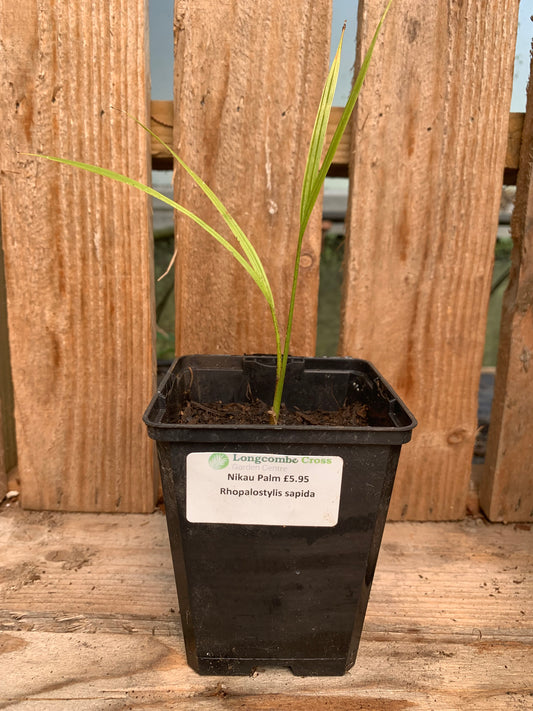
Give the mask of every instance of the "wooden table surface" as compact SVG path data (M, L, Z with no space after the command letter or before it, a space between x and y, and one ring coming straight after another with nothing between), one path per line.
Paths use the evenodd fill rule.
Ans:
M289 670L258 670L253 677L201 677L186 666L164 516L159 513L148 515L118 515L37 513L4 508L0 513L0 708L21 711L82 711L132 709L210 711L216 709L252 711L400 711L407 709L519 711L533 708L533 531L529 526L493 525L476 518L457 523L387 523L356 666L342 678L295 678Z

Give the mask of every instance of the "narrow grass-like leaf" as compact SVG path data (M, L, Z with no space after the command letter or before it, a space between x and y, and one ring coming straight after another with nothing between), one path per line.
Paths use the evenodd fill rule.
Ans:
M252 278L265 298L272 318L276 341L277 363L277 373L278 377L281 367L281 336L272 292L262 264L255 250L248 239L241 230L237 227L244 240L238 239L246 256L251 255L253 260L247 259L224 237L196 214L158 191L136 180L112 170L86 163L42 154L26 154L33 157L44 158L51 161L67 165L129 185L166 204L195 222L225 248L238 262ZM201 186L223 216L229 225L229 221L237 225L222 203L210 189L182 160L175 156L188 172L200 182ZM135 119L149 134L154 135L152 131L146 127L140 122ZM175 251L171 261L166 273L168 272L176 256Z
M360 93L371 59L379 34L386 16L392 4L393 0L389 0L377 26L372 39L352 88L348 99L327 151L322 165L316 177L310 192L309 199L304 211L301 223L306 227L310 218L310 216L330 167L343 134L347 126Z
M311 200L312 188L318 174L332 105L338 78L342 45L346 24L344 24L338 46L324 86L312 134L303 181L300 208L300 222L303 222L303 216Z
M278 358L278 366L277 371L278 377L281 364L281 339L273 295L270 284L263 265L252 243L222 202L213 191L193 169L158 135L134 116L126 114L166 149L169 153L188 174L201 189L215 207L226 223L242 249L262 285L261 290L268 304L274 324L276 339L276 347Z
M201 189L223 218L242 250L244 256L225 238L196 214L154 189L136 180L111 170L90 164L41 154L26 154L84 170L136 188L170 206L177 211L187 216L214 238L230 253L252 278L264 296L271 312L276 338L277 359L275 395L270 419L275 425L278 421L291 337L300 258L304 234L319 193L356 102L383 22L393 0L389 0L365 57L323 162L320 166L330 113L338 77L344 26L333 63L330 69L322 95L314 126L305 170L300 207L300 223L290 305L283 354L281 350L281 337L271 288L262 263L253 245L221 201L209 187L167 144L148 127L133 116L134 121L165 147L178 163Z
M177 211L187 216L202 228L228 250L232 255L250 275L264 294L264 283L250 264L238 251L233 245L208 224L194 213L156 190L134 179L114 171L90 164L41 154L34 154L28 153L24 155L40 158L44 158L48 160L78 168L88 172L96 174L136 188L170 206Z
M256 272L263 277L267 290L271 294L270 285L262 263L253 245L237 222L232 216L222 202L208 185L188 165L165 141L147 126L134 116L126 114L166 149L169 153L189 175L209 199L220 214L228 226L243 250L250 263Z
M291 338L300 261L303 239L310 217L340 141L345 130L362 87L379 33L393 0L389 0L375 31L370 45L354 83L348 99L321 166L317 172L317 166L321 156L325 136L324 125L324 117L329 115L338 77L338 67L335 72L335 65L339 61L343 36L342 32L337 51L325 84L311 141L302 193L300 209L300 223L291 296L281 366L281 373L275 389L273 408L274 416L277 418L281 404ZM320 154L317 153L320 146Z

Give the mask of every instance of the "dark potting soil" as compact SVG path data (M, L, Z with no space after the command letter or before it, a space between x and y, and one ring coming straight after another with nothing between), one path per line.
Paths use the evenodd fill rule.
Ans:
M177 422L181 424L218 424L257 425L270 424L269 406L259 400L255 400L245 403L230 403L214 402L206 404L188 400L179 411ZM298 409L287 410L283 405L280 412L279 424L283 425L320 426L368 426L367 406L357 402L333 411L302 411Z

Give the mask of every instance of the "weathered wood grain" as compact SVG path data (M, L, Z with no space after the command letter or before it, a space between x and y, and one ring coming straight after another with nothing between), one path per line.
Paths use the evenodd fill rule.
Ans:
M507 135L507 148L505 160L505 169L508 179L504 184L515 184L518 165L524 116L524 114L514 112L509 115L509 123ZM174 118L173 103L169 101L151 101L151 129L169 145L173 146L173 124ZM348 167L350 160L351 132L351 124L349 124L340 142L328 175L339 177L348 177ZM169 170L173 169L173 159L154 138L151 143L152 164L154 169ZM333 107L327 129L327 142L331 139L342 113L342 107Z
M173 146L174 109L171 101L159 101L151 101L151 129L169 145ZM330 172L347 175L349 161L351 137L350 126L348 126L341 140L334 158ZM156 140L152 138L151 148L152 164L155 169L169 170L173 168L173 158ZM330 118L328 125L326 142L330 141L343 111L341 107L332 107ZM520 138L519 128L517 124L513 133L514 140L513 147ZM514 154L510 148L509 153L510 159L514 158Z
M177 709L181 711L214 711L222 708L252 711L401 711L408 709L446 711L470 708L476 711L528 708L531 700L531 681L528 658L532 647L478 643L463 645L433 643L419 646L417 655L406 642L379 643L365 640L361 643L358 667L344 678L294 678L288 670L260 670L255 677L201 677L185 666L183 646L176 639L142 635L129 636L68 634L51 636L44 633L8 633L0 637L0 643L9 651L4 656L4 668L8 673L0 683L0 705L18 711L71 709L75 705L81 711L92 709Z
M69 515L11 510L0 515L0 539L6 543L0 578L0 626L7 631L86 632L175 634L179 627L176 596L164 516ZM527 642L533 635L533 578L529 576L533 532L529 529L484 525L480 519L455 525L439 524L387 523L365 625L365 635L374 640L438 639L449 643L476 641L480 635L486 641Z
M414 412L420 424L402 455L389 515L397 519L457 519L464 516L477 421L477 396L506 145L518 8L517 0L486 4L478 0L428 2L414 0L406 5L394 4L377 47L356 111L352 150L350 216L348 222L340 349L343 354L368 358L381 370ZM360 2L358 45L367 48L383 3Z
M530 659L533 645L533 574L531 554L532 528L488 525L477 519L458 523L387 523L356 667L343 678L298 679L285 670L260 670L254 678L201 677L186 667L164 518L160 516L37 513L12 510L0 514L0 539L6 543L0 579L0 653L2 657L0 707L18 709L70 709L75 702L80 711L105 708L191 709L304 710L403 709L491 709L528 708L533 690Z
M31 1L20 3L2 2L0 17L2 84L0 99L1 165L3 190L2 217L20 472L24 505L28 508L113 511L152 510L154 500L152 453L140 417L151 395L153 380L150 207L145 195L105 180L21 154L25 151L42 152L102 164L147 181L150 160L149 143L144 133L111 106L118 106L148 121L146 53L146 10L144 0L82 3Z
M533 380L532 376L533 340L533 266L531 257L533 249L533 82L530 78L526 113L523 132L515 205L512 219L511 232L513 239L512 266L509 286L504 295L494 396L487 449L485 474L480 491L480 502L489 519L500 521L533 521ZM529 76L533 77L533 59Z
M214 189L254 244L269 276L282 327L286 323L298 229L300 191L306 155L327 66L330 17L330 0L296 0L292 2L250 3L245 0L224 0L220 2L177 0L175 14L176 41L175 56L174 144L182 158ZM177 217L176 228L176 352L238 353L247 352L275 352L274 333L268 310L259 289L227 252L185 217ZM315 348L321 226L320 206L310 224L303 250L292 347L293 354L313 354ZM179 171L175 175L175 198L227 234L224 223L188 176Z

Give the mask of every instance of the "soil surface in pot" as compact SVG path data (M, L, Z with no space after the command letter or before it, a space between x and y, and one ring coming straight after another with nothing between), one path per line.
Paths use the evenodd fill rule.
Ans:
M255 400L245 403L224 403L220 402L202 403L188 400L178 412L177 424L223 424L256 425L270 424L270 408L263 401ZM298 409L289 410L283 405L280 412L279 424L291 426L365 426L369 425L366 405L355 402L334 411L317 410L313 411L302 411Z

